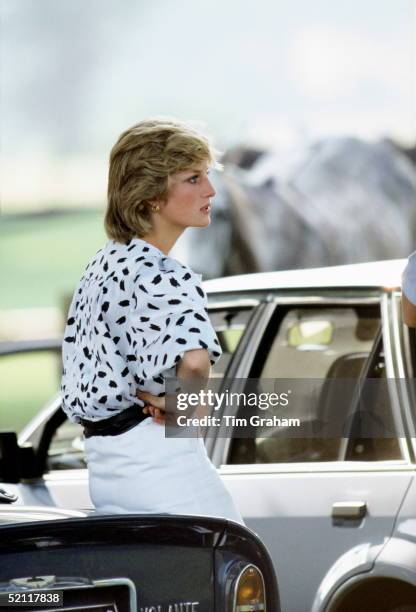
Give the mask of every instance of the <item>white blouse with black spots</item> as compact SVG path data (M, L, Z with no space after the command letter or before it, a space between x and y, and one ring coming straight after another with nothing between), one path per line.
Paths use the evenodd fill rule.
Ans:
M188 350L204 348L209 351L211 365L221 356L221 349L206 311L207 299L201 285L201 277L145 241L135 238L126 245L110 240L94 257L88 265L75 291L68 315L63 344L63 370L62 385L63 409L71 421L78 422L82 418L94 421L109 417L134 404L144 405L135 395L138 388L157 395L164 395L165 375L175 376L176 364Z

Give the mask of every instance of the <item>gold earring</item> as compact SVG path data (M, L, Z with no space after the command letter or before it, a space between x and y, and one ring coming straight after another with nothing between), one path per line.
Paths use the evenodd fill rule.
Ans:
M152 212L159 212L160 208L158 205L156 206L152 206L151 208Z

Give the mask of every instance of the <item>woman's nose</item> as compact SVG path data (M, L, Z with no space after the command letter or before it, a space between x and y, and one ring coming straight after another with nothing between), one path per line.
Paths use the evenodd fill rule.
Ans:
M207 196L209 197L213 197L216 195L216 191L211 182L207 177Z

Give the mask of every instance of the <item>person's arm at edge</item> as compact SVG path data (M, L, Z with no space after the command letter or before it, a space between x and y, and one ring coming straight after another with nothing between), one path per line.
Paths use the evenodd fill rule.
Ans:
M411 302L406 296L402 290L402 308L403 320L405 324L409 327L416 328L416 305Z

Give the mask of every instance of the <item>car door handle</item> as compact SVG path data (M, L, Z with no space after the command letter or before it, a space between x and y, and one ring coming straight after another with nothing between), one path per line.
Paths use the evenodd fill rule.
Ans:
M366 502L362 501L345 501L343 502L335 502L332 507L332 518L341 519L339 518L354 520L362 518L366 515L367 511L367 506Z

